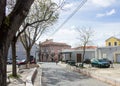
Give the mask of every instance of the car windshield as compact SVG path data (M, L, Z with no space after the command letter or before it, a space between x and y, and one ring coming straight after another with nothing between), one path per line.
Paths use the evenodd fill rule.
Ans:
M107 62L105 60L101 59L97 60L100 62Z

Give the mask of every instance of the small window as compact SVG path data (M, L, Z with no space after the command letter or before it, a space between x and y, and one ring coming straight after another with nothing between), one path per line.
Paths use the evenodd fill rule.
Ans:
M108 45L111 46L111 42L109 42Z
M107 54L103 53L103 58L107 58Z
M114 46L117 46L117 42L114 42Z

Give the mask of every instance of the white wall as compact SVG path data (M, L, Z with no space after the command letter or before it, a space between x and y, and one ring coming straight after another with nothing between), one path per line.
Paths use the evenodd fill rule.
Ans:
M17 58L22 59L22 58L26 58L26 52L21 42L19 40L16 45L16 54ZM31 50L31 56L32 54L35 58L35 56L36 51L38 51L38 45L36 44L35 43ZM12 54L11 47L9 48L8 57L11 58L12 58Z

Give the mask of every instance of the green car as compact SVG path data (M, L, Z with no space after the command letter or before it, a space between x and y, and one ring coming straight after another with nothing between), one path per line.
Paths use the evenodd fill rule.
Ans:
M110 63L107 61L103 59L101 59L93 58L92 60L91 58L91 63L92 67L96 67L103 68L101 67L108 68L110 67Z
M73 60L69 60L67 63L72 66L75 66L75 61Z

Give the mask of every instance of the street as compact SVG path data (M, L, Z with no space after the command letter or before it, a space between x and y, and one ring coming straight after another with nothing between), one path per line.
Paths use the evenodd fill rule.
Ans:
M112 86L110 85L100 81L84 75L76 72L74 72L70 70L68 70L55 63L42 63L42 86L74 86L72 85L77 86Z

